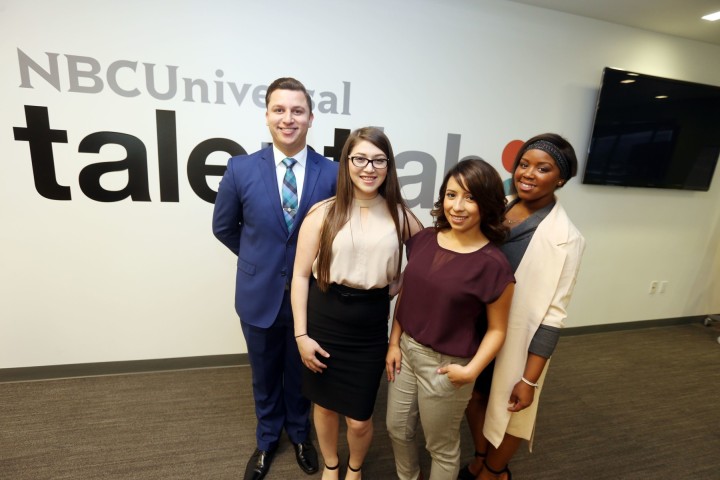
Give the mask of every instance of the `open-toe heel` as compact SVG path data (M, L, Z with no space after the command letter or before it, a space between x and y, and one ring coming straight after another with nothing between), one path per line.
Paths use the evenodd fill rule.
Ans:
M484 468L488 470L491 473L496 476L499 476L503 474L503 473L507 473L507 480L512 480L512 475L507 465L501 470L497 471L488 466L487 462L483 462Z
M336 464L337 465L331 466L327 465L327 463L324 463L324 467L328 472L332 472L333 473L328 473L329 478L339 478L339 473L334 473L338 471L339 467L339 459ZM323 471L323 475L322 473L323 478L326 478L325 471Z
M478 475L473 475L469 468L471 464L467 464L461 468L458 475L457 480L475 480ZM487 454L475 451L473 455L477 458L484 458Z
M348 469L353 472L356 473L361 472L362 468L362 466L361 464L358 468L354 468L350 465L349 458L348 460Z

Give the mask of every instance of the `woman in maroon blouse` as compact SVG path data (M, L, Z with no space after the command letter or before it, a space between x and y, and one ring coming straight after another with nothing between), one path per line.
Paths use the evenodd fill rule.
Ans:
M432 212L435 222L434 228L427 228L407 241L408 261L393 323L386 360L387 377L391 383L388 395L387 427L394 449L397 473L400 480L416 480L421 475L415 438L418 420L422 423L427 448L432 458L431 479L455 479L458 473L460 449L459 428L476 378L495 356L504 342L514 286L514 277L507 259L497 246L506 237L507 229L502 223L505 204L502 182L496 170L480 158L460 162L448 172L441 186L439 198Z

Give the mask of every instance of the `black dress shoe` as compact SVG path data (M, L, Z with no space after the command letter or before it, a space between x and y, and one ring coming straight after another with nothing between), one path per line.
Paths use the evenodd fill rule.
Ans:
M318 457L317 452L311 441L308 438L306 441L297 444L293 444L295 451L297 463L306 474L315 474L318 470Z
M271 464L274 457L275 451L265 451L257 449L250 458L245 469L244 480L262 480L268 472Z

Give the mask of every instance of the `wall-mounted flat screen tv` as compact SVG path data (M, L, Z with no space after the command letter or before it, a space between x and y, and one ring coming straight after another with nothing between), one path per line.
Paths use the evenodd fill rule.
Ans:
M708 191L720 153L720 87L669 79L606 67L603 74L583 179L583 184L608 185Z

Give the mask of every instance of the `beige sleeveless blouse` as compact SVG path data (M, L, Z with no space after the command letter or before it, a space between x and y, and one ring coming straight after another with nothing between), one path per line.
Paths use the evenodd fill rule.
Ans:
M384 199L380 194L369 200L354 199L349 220L340 230L333 241L330 269L330 282L360 289L382 288L388 285L395 279L399 257L399 250L396 230ZM317 258L313 264L313 273L317 279Z

